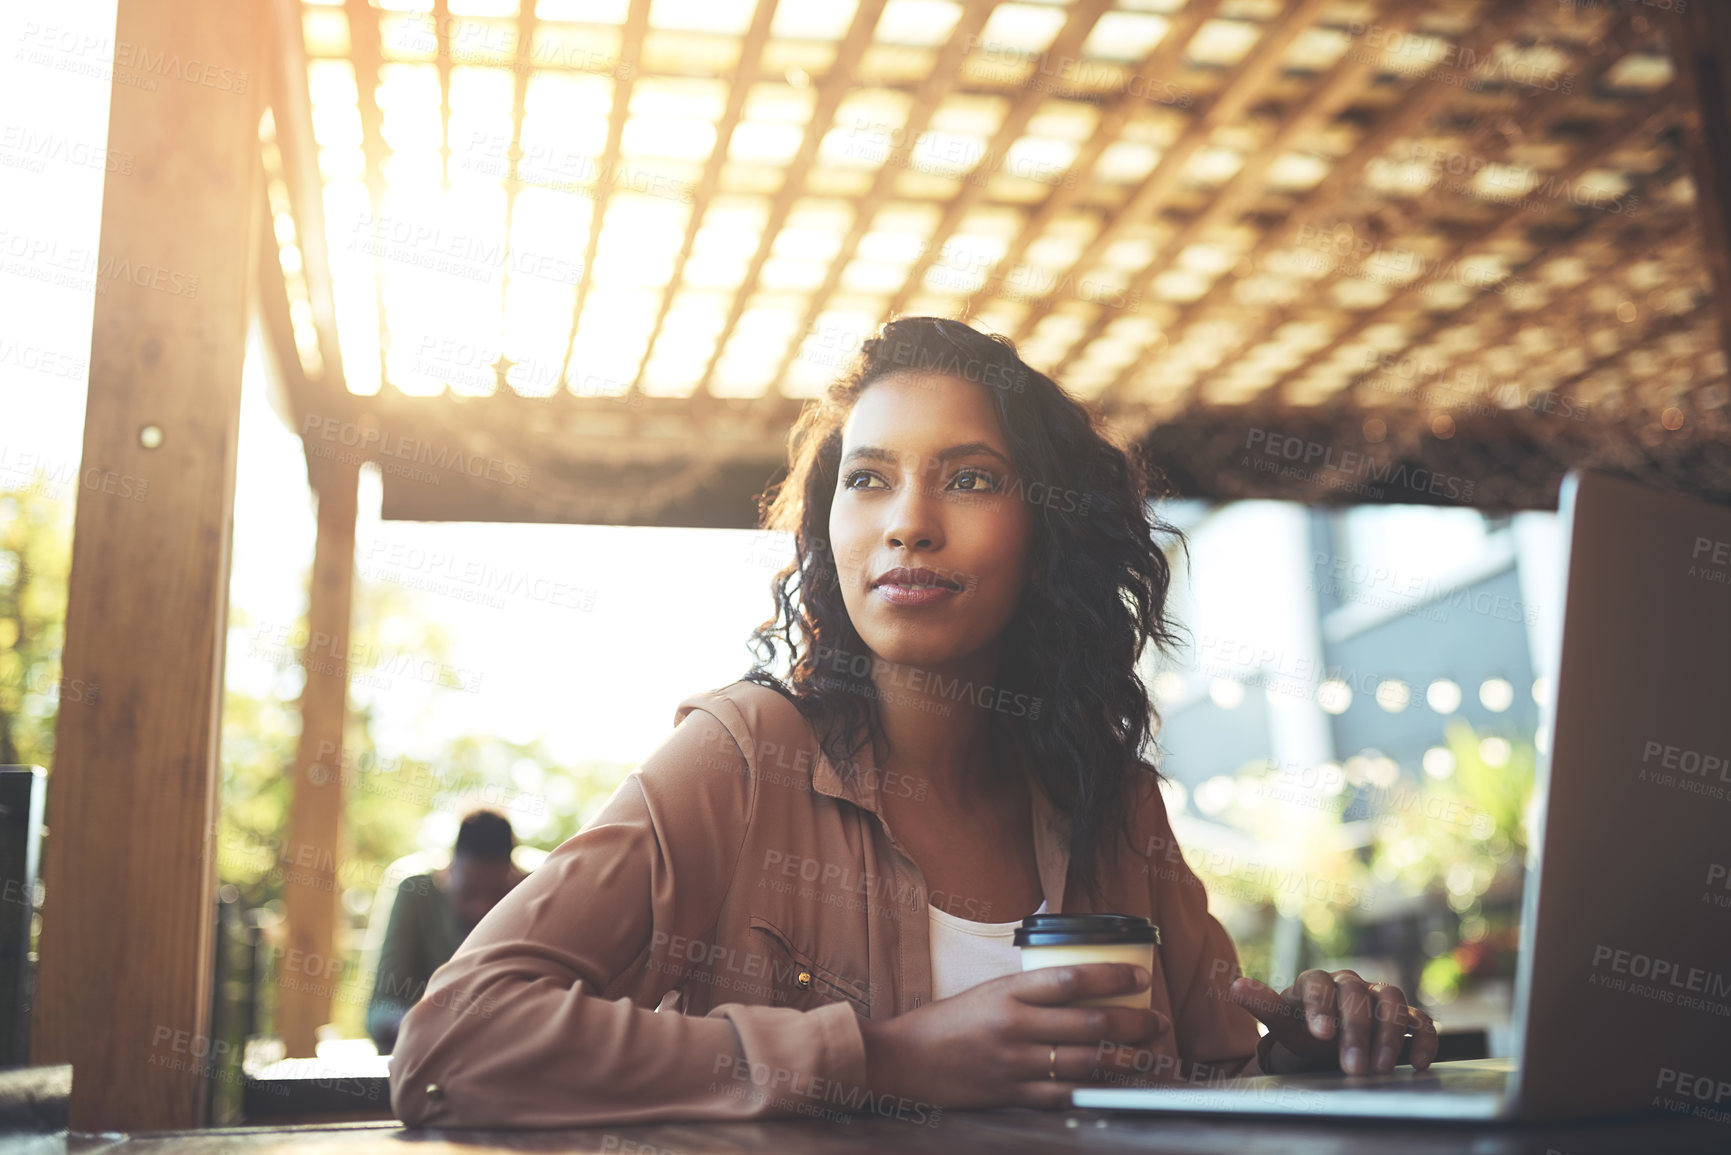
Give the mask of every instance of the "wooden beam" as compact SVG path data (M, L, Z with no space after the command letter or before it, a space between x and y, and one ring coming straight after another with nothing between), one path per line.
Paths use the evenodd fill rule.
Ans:
M370 214L375 223L383 217L385 188L383 169L387 151L382 132L383 114L377 100L382 58L379 12L364 0L346 0L344 5L349 27L352 63L355 73L358 98L357 107L361 122ZM388 379L385 369L389 350L385 306L385 247L377 245L374 249L374 272L375 304L380 328L378 378L381 384ZM356 374L372 371L374 367L348 366L349 373Z
M715 141L693 197L680 249L676 256L672 272L663 290L645 350L644 365L652 357L675 296L683 284L685 270L706 213L719 185L722 172L726 164L733 134L741 118L745 101L761 69L763 52L768 42L779 0L759 0L742 44L738 77L730 86L722 115L717 123ZM633 392L640 390L640 383L634 383Z
M783 463L766 461L712 462L705 458L686 458L663 464L617 468L566 465L557 475L544 475L529 489L475 483L462 478L440 489L395 474L385 473L381 516L388 520L577 524L746 529L758 528L756 497L786 472ZM685 492L648 502L639 496L657 486Z
M335 319L334 294L323 205L323 186L318 167L318 152L311 119L311 106L301 20L303 7L299 0L270 0L272 65L270 99L283 176L295 220L297 238L324 370L322 383L331 382L337 390L343 388L343 366ZM278 262L273 244L270 261Z
M204 1122L211 1013L218 749L241 374L256 245L264 25L260 6L223 0L119 0L114 41L196 66L198 76L167 70L149 87L113 81L107 147L140 159L129 178L106 184L98 263L130 272L107 279L95 302L82 468L102 485L82 487L76 509L63 664L67 677L103 686L102 705L59 717L49 803L51 824L33 1062L75 1066L69 1127L88 1132L190 1128Z
M901 173L907 169L913 150L940 106L954 89L967 54L998 0L974 0L967 4L932 69L914 93L900 143L891 149L876 173L868 193L857 203L854 218L819 288L811 296L792 340L771 377L774 387L779 388L810 330L839 286L846 269L882 207L890 200ZM988 149L986 156L990 164L1002 157ZM911 272L907 284L915 283Z
M620 55L621 67L616 69L607 139L597 182L591 193L592 207L579 282L573 306L571 325L556 388L563 389L570 376L572 357L585 304L594 282L594 270L605 213L623 161L622 138L628 115L635 71L647 33L650 0L631 0L622 35Z
M1491 374L1478 372L1486 355L1526 328L1536 324L1578 332L1589 332L1585 308L1606 284L1614 283L1620 271L1613 257L1607 268L1595 263L1595 248L1618 254L1632 250L1655 255L1682 235L1691 222L1683 212L1672 212L1658 223L1643 219L1634 220L1606 213L1568 241L1564 252L1542 251L1516 273L1529 272L1560 257L1580 259L1591 272L1578 284L1552 297L1533 310L1516 311L1495 295L1483 294L1456 313L1435 316L1407 345L1414 350L1431 341L1446 338L1447 334L1479 323L1482 316L1491 323L1476 334L1478 347L1448 367L1452 370L1473 370L1470 380L1490 380ZM1524 377L1535 386L1545 377L1545 361L1539 360L1525 367ZM1434 391L1426 408L1445 412L1451 405L1436 403ZM1424 389L1412 390L1413 399L1422 404L1426 399ZM1460 403L1473 404L1474 397L1463 394Z
M968 213L987 191L985 180L963 180L957 196L950 201L938 226L907 274L900 289L893 294L885 310L885 319L896 316L923 284L924 278ZM1044 86L1035 77L1035 82L1025 86L1008 111L984 152L983 163L1006 156L1038 109L1049 98ZM1111 5L1101 0L1084 0L1073 5L1064 24L1040 59L1080 59L1082 47L1094 27Z
M1517 94L1507 116L1483 115L1467 130L1459 146L1451 145L1458 153L1491 163L1503 160L1512 145L1531 146L1540 142L1558 122L1578 118L1600 81L1644 39L1652 39L1648 22L1637 20L1627 8L1616 11L1597 40L1597 52L1589 47L1567 89L1563 85L1530 93ZM1439 179L1411 200L1390 199L1378 222L1385 237L1433 223L1452 202L1459 204L1459 183Z
M838 45L834 63L819 86L811 117L806 126L799 150L789 164L756 247L746 275L731 300L728 315L692 397L701 405L701 399L709 395L711 380L727 344L756 289L775 240L799 196L804 192L807 175L815 162L822 141L832 125L836 111L844 97L855 88L854 71L870 43L887 0L860 0L849 28ZM775 382L765 382L766 393ZM792 340L797 342L801 335L796 332Z
M1306 371L1389 315L1395 306L1441 280L1460 258L1514 230L1549 216L1563 202L1563 198L1553 198L1536 214L1527 212L1527 206L1520 202L1505 207L1483 224L1460 237L1431 266L1427 272L1406 285L1381 304L1357 314L1325 343L1283 374L1268 389L1280 396L1287 383L1297 381ZM1549 179L1571 182L1634 137L1649 133L1654 123L1675 115L1675 93L1671 84L1648 95L1584 145L1579 152L1557 171L1546 174Z
M350 457L311 457L318 509L315 553L310 585L306 641L300 658L306 676L299 702L301 722L283 857L295 867L284 872L283 896L288 948L278 969L277 1026L289 1058L314 1057L317 1028L330 1020L333 961L344 957L336 938L340 891L337 864L342 855L342 749L347 707L349 641L354 564L359 464ZM311 960L298 968L296 960Z
M1347 156L1331 164L1327 175L1289 212L1282 227L1264 233L1243 264L1253 268L1269 255L1291 246L1321 213L1338 204L1370 163L1381 157L1394 142L1423 125L1456 94L1453 88L1442 81L1450 66L1443 65L1413 79L1404 98L1366 133ZM1219 277L1201 297L1183 306L1166 331L1174 336L1175 345L1190 326L1210 320L1218 312L1238 309L1231 294L1240 276L1230 270ZM1459 43L1456 58L1464 60L1486 60L1497 42L1514 27L1529 17L1536 0L1499 10ZM1103 391L1115 396L1141 377L1161 348L1152 344ZM1196 395L1193 386L1169 407L1180 408Z
M1030 218L995 267L996 272L969 301L964 311L969 318L977 315L988 301L1003 295L1004 280L1016 270L1026 252L1075 201L1105 149L1116 140L1135 114L1148 104L1145 95L1127 90L1104 109L1092 135L1084 142L1066 172ZM1190 0L1175 16L1159 42L1130 70L1133 77L1150 77L1162 82L1176 73L1183 63L1185 51L1198 29L1220 8L1222 0Z
M1465 329L1473 329L1476 347L1443 367L1451 372L1477 369L1486 355L1529 325L1568 330L1572 324L1590 324L1576 316L1587 303L1622 271L1614 265L1617 258L1628 251L1651 255L1674 240L1691 223L1687 213L1662 206L1660 218L1605 212L1554 247L1536 249L1527 262L1511 271L1506 285L1557 260L1576 259L1592 271L1580 282L1549 297L1532 309L1513 309L1505 295L1482 293L1453 313L1428 312L1415 305L1406 321L1418 321L1419 329L1410 331L1403 355ZM1437 397L1437 384L1415 386L1387 402L1391 420L1401 420L1404 409L1418 407L1440 412L1450 408ZM1630 186L1631 197L1650 201L1649 191L1675 180L1675 165L1663 165ZM1116 399L1106 399L1101 406L1107 413L1122 413L1136 403L1113 404ZM1543 377L1543 363L1535 363L1526 368L1529 379ZM1378 378L1379 370L1373 369L1357 376L1352 385ZM1610 252L1609 268L1600 258ZM1474 402L1472 396L1462 395L1466 404Z
M414 520L468 520L750 528L756 523L753 497L785 460L785 435L805 402L776 395L718 407L707 419L696 418L685 399L646 396L525 398L510 392L484 397L408 397L389 387L376 397L349 399L355 404L334 411L336 419L389 432L390 447L373 446L384 478L384 517Z
M299 960L341 958L334 939L338 916L335 868L343 802L341 773L347 685L347 666L332 655L347 655L359 462L315 454L309 439L305 456L309 482L318 496L317 530L308 619L308 649L301 656L305 679L299 705L302 726L291 781L291 798L283 859L296 865L285 873L283 892L289 948L277 973L294 981L278 982L276 1026L291 1058L315 1055L316 1028L330 1019L328 967L310 968ZM286 289L274 233L266 217L260 228L258 317L287 394L295 428L306 439L315 425L309 415L330 416L331 407L324 399L341 386L341 376L328 376L316 386L305 378L294 342ZM304 77L304 63L291 55L278 63Z
M448 0L433 0L434 39L436 44L435 61L439 79L440 99L440 190L447 191L451 188L450 173L451 152L450 141L451 109L451 82L453 45L450 33L452 19Z
M1289 5L1265 27L1255 47L1233 69L1219 93L1205 107L1177 141L1161 153L1158 162L1125 203L1106 218L1097 233L1070 268L1071 272L1086 276L1127 226L1155 220L1179 182L1190 160L1210 140L1216 130L1240 117L1277 73L1287 48L1329 4L1331 0L1297 0L1296 5ZM1063 294L1056 291L1034 302L1018 324L1014 339L1021 342L1059 303Z
M1602 370L1615 365L1636 352L1653 347L1669 335L1698 327L1706 314L1712 314L1713 309L1701 309L1678 313L1655 313L1649 309L1640 314L1640 326L1634 337L1610 351L1592 358L1582 367L1551 383L1550 390L1560 397L1574 397L1580 394L1579 386Z
M526 182L520 169L522 154L522 136L525 119L528 81L534 67L533 42L538 21L533 3L524 2L520 5L515 32L510 146L506 155L512 167L503 183L506 199L504 227L502 237L507 249L511 242L516 204ZM501 269L500 304L501 338L506 330L504 319L510 299L511 261L505 260ZM498 388L504 390L508 384L502 374L498 381ZM502 339L500 357L505 356Z
M1697 210L1700 218L1703 257L1712 275L1723 350L1731 357L1731 9L1724 4L1697 4L1669 17L1666 29L1688 113L1686 121L1691 137Z
M1130 281L1125 294L1131 301L1140 301L1151 285L1193 244L1204 239L1213 228L1232 223L1264 190L1264 179L1271 165L1291 147L1341 110L1374 76L1375 63L1367 54L1345 53L1296 110L1282 113L1273 137L1248 157L1228 183L1215 192L1205 208L1186 221L1164 245L1149 264ZM1108 310L1100 309L1081 338L1074 342L1051 374L1061 381L1067 369L1107 327L1113 318ZM1426 0L1404 0L1382 19L1388 36L1404 35L1423 10Z
M266 175L261 172L259 224L257 241L255 314L262 332L269 365L284 390L296 431L307 428L306 416L326 408L318 401L322 392L305 374L294 338L286 280L280 263L278 245L271 222L268 201L262 187ZM307 455L308 483L312 480L312 457Z
M1388 438L1371 443L1362 432L1365 421L1390 417L1383 407L1344 406L1296 410L1261 403L1247 406L1189 409L1138 438L1141 450L1175 495L1221 501L1265 499L1325 506L1364 504L1427 504L1495 510L1554 509L1564 471L1576 467L1612 470L1658 486L1721 501L1731 500L1731 445L1707 432L1685 429L1662 439L1644 439L1642 427L1592 411L1582 419L1524 408L1456 415L1453 436L1402 435L1390 426ZM1269 447L1304 446L1310 464L1299 470Z

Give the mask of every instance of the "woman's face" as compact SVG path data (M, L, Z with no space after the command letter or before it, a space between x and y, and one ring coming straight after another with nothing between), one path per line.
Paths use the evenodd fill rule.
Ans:
M886 661L936 667L974 653L994 640L1012 617L1028 575L1033 520L1010 462L1010 452L984 386L939 373L907 371L882 378L865 387L843 427L840 467L829 527L843 600L852 622L870 651ZM929 573L892 573L901 568Z

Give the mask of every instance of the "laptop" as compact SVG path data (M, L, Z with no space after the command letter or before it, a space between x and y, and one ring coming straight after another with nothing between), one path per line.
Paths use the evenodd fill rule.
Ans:
M1567 568L1560 647L1552 683L1552 738L1537 774L1513 1011L1512 1055L1357 1077L1337 1073L1252 1077L1201 1087L1075 1089L1076 1107L1179 1112L1457 1120L1572 1121L1665 1109L1710 1118L1731 1119L1731 583L1731 509L1596 472L1571 471L1560 492Z

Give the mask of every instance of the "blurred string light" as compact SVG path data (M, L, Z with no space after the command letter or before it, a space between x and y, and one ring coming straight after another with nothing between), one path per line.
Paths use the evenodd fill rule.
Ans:
M1411 691L1405 683L1397 679L1386 679L1378 684L1376 691L1376 701L1381 708L1390 713L1400 713L1410 704Z
M1332 762L1322 762L1315 767L1315 773L1317 788L1321 793L1332 796L1342 793L1346 784L1342 766Z
M1432 746L1426 750L1422 758L1422 767L1429 777L1440 780L1447 779L1453 775L1456 763L1454 755L1446 746Z
M1446 715L1454 713L1460 706L1462 698L1461 690L1458 684L1448 678L1439 678L1431 683L1426 690L1426 700L1431 709L1439 714Z
M1216 678L1210 684L1209 695L1214 704L1223 709L1231 710L1239 706L1244 698L1244 686L1234 679Z
M1494 768L1502 768L1509 763L1512 753L1512 746L1505 738L1491 736L1482 739L1478 746L1479 757L1485 764Z
M1398 781L1399 767L1396 761L1375 748L1368 748L1346 760L1343 766L1346 783L1356 786L1366 785L1385 790L1391 787Z
M1538 676L1532 683L1531 693L1534 703L1542 707L1547 704L1550 692L1550 681L1548 676Z
M1466 863L1457 863L1448 869L1445 878L1445 884L1452 895L1473 895L1474 873L1472 866Z
M1237 784L1231 777L1218 775L1208 779L1197 786L1193 795L1193 800L1198 810L1205 815L1213 816L1220 813L1232 805L1237 797Z
M1342 714L1349 708L1352 697L1351 689L1342 679L1330 678L1319 685L1316 695L1317 704L1329 714L1336 715Z
M1481 704L1488 710L1494 713L1500 713L1509 709L1514 700L1514 687L1508 680L1498 677L1494 677L1485 680L1480 686L1479 697Z

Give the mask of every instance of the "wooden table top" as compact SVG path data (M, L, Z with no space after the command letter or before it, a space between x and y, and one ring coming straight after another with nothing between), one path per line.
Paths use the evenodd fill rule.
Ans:
M1165 1116L1074 1109L1060 1112L1013 1110L945 1113L934 1127L874 1117L855 1117L846 1123L810 1120L722 1123L675 1123L552 1131L407 1130L393 1123L357 1123L128 1135L0 1136L0 1150L28 1155L207 1155L233 1152L278 1155L484 1155L489 1152L563 1152L602 1155L701 1155L747 1151L848 1155L884 1151L945 1155L976 1151L1005 1155L1042 1152L1166 1152L1199 1155L1439 1155L1463 1151L1476 1155L1722 1155L1731 1150L1731 1126L1659 1112L1639 1119L1567 1125L1527 1126Z

